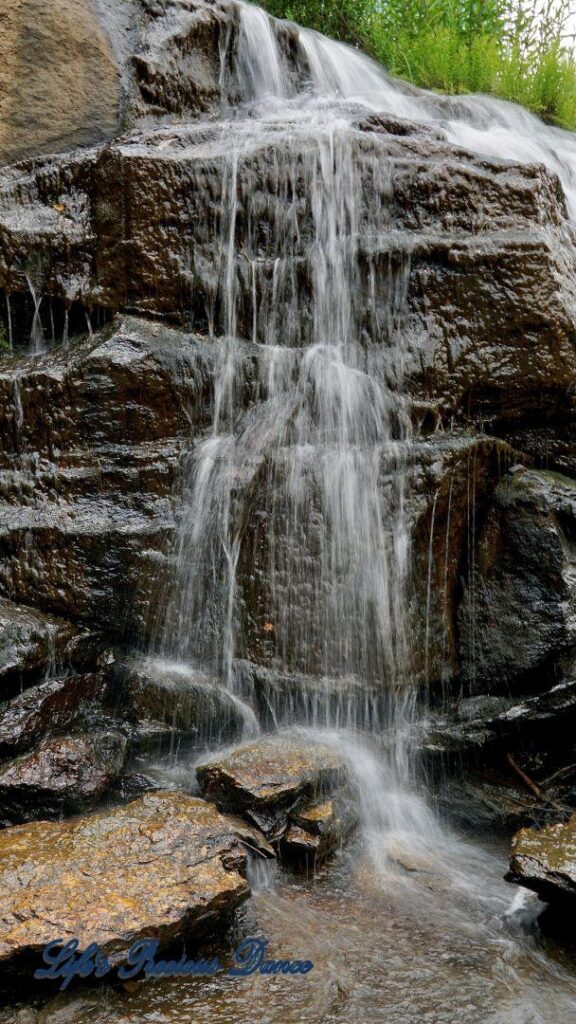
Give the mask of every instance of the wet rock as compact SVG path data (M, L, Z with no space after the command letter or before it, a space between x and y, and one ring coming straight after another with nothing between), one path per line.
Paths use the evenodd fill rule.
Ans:
M162 783L151 775L149 775L142 771L132 770L129 769L122 775L117 784L111 791L112 799L117 795L120 802L129 802L148 793L158 792L167 788L165 784Z
M317 722L340 721L343 727L378 731L384 727L387 696L380 685L370 685L368 681L355 678L324 678L296 673L283 672L247 661L239 660L234 663L234 673L237 690L251 703L258 707L258 718L265 728L287 727L295 721ZM253 641L255 647L258 640L257 634ZM271 642L268 649L274 649ZM257 631L262 636L262 628ZM260 649L261 656L265 653Z
M217 678L201 670L150 658L138 661L127 661L121 667L119 673L122 696L128 714L135 724L135 739L142 746L173 738L175 733L185 737L194 736L199 744L218 744L242 735L243 720L239 705L223 687Z
M160 581L175 523L173 497L184 439L189 437L191 424L201 428L209 415L211 390L209 369L212 357L193 335L126 319L76 347L34 360L26 360L0 370L0 423L4 437L0 459L0 593L100 629L114 639L140 634L155 623L147 611Z
M511 772L506 776L503 770L488 769L476 770L468 766L465 772L461 770L451 776L443 778L435 794L436 805L445 819L476 834L481 833L492 839L495 833L509 837L512 831L537 822L543 824L558 816L558 810L542 801L519 782Z
M166 0L157 4L142 4L147 16L147 20L138 51L133 55L132 66L137 93L136 109L144 113L197 115L216 112L220 109L222 93L221 81L223 44L226 36L234 27L233 12L226 3L201 0L192 3L179 0Z
M93 704L105 697L108 680L101 674L85 674L49 680L29 689L14 699L0 711L0 756L4 757L27 750L50 731L62 731L74 721L87 712Z
M553 903L564 902L566 911L571 912L576 898L576 814L567 823L551 825L543 829L523 829L513 839L509 879L536 892L545 900Z
M283 736L265 739L237 749L221 759L197 767L197 776L203 795L210 800L214 800L220 809L244 814L270 839L279 837L286 829L290 812L298 805L310 802L314 797L331 792L345 782L346 774L343 759L334 749L320 745L306 746Z
M476 723L481 722L489 724L501 716L506 714L513 704L513 699L488 695L480 695L460 701L456 710L456 715L459 720L466 723Z
M494 720L496 726L500 731L515 730L526 735L542 735L549 728L554 728L558 741L562 733L569 730L571 738L574 720L576 719L576 681L572 678L561 682L537 696L528 698L523 701L512 701L509 707L501 712Z
M572 233L557 179L542 167L484 161L420 128L419 133L351 132L351 143L359 177L372 182L360 212L364 313L371 342L386 344L385 313L400 279L406 295L406 385L416 400L435 402L446 418L476 414L490 420L512 412L518 420L546 396L567 395L576 365L571 298L576 272ZM195 121L141 127L104 147L36 163L0 174L0 286L14 296L14 310L28 299L28 286L21 268L32 267L36 290L61 303L64 296L93 307L191 319L206 332L215 312L213 270L224 212L220 207L227 156L227 127L213 118L199 124ZM263 314L257 326L258 341L264 337L275 258L279 257L276 223L290 214L286 198L292 178L301 190L308 185L292 139L278 132L273 157L280 178L272 195L253 184L268 181L271 140L242 154L237 167L238 222L247 239L253 239ZM156 35L164 55L151 58L152 73L144 72L153 102L186 111L199 103L188 94L199 82L177 70L178 85L170 83L173 42L184 61L200 59L209 49L220 68L219 30L222 8L195 3ZM238 295L238 335L253 337L251 292L243 258L234 269ZM301 210L295 235L285 240L299 266L306 266L313 231L310 210ZM407 242L396 255L392 274L388 251L377 254L363 229L373 234L399 232ZM193 51L172 27L183 18L203 29L201 46ZM310 325L305 315L290 325L290 344L296 348L309 340ZM219 315L212 330L224 334L227 327ZM139 51L135 64L142 67L143 51ZM369 300L371 279L377 290Z
M44 613L36 609L19 605L4 599L0 599L0 697L8 697L44 674L74 667L85 667L98 661L98 638L81 629L69 622Z
M0 964L7 969L25 957L37 956L44 946L56 937L78 938L82 949L94 941L113 962L124 959L126 951L138 939L154 935L163 945L193 936L201 929L218 921L225 912L233 910L250 895L243 873L247 857L227 823L212 805L180 793L151 794L123 807L62 823L41 822L6 830L0 834L0 912L4 923L0 946Z
M447 141L446 133L432 126L387 114L380 113L362 119L356 123L360 131L381 133L404 137L423 136L440 141Z
M126 754L127 740L122 734L115 732L96 732L89 735L83 735L43 739L35 750L5 764L0 770L0 820L10 824L77 813L94 805L106 792L122 770Z
M353 831L357 823L357 816L351 803L340 796L325 801L306 806L291 812L289 825L282 839L281 848L284 857L305 863L310 866L321 862L341 846Z
M281 568L294 554L283 551L273 589L270 585L269 534L273 515L286 506L281 467L277 470L278 491L269 496L266 504L259 493L240 556L237 580L243 592L241 642L245 646L246 660L236 662L236 680L243 693L258 703L260 718L270 727L298 719L321 722L337 720L351 728L384 729L389 697L379 678L368 679L362 673L342 678L325 678L325 652L321 635L323 615L310 616L309 580L304 572L299 580L288 578ZM460 672L456 615L461 597L461 584L469 543L472 492L479 520L505 468L518 458L504 441L456 429L413 440L406 453L406 513L412 540L414 596L410 627L420 642L410 645L411 675L425 686L443 685ZM315 565L320 539L312 527L303 539L303 564ZM392 485L383 465L381 482L383 503ZM276 524L277 548L282 548L282 519ZM321 606L322 594L313 597Z
M500 424L504 414L519 425L541 405L553 411L570 395L576 369L573 295L576 276L573 237L558 179L541 168L482 160L449 143L440 132L384 114L366 119L361 132L351 113L350 155L359 179L371 182L359 198L359 317L374 369L388 352L390 323L402 305L404 386L414 400L413 417L424 431L444 427L448 422ZM65 313L75 336L121 309L196 325L198 332L217 336L226 330L214 269L220 258L230 128L212 116L222 88L233 97L236 84L227 80L233 64L237 15L233 5L170 0L138 6L138 17L118 26L113 2L105 1L100 17L114 43L128 110L148 118L108 145L7 169L0 176L0 282L12 306L17 346L27 345L30 335L30 282L42 300L43 333L64 337ZM1 592L111 631L117 640L149 630L149 609L175 525L172 495L180 451L209 418L212 399L209 356L218 346L132 321L112 336L94 338L77 353L63 352L29 363L10 363L0 378L0 409L4 409L9 460L0 487L0 543L5 553L0 578ZM234 277L237 334L262 342L280 328L296 360L309 340L313 319L306 314L314 225L309 203L296 210L294 197L308 194L310 181L292 132L244 149L235 172L237 206ZM439 495L427 493L427 511L421 515L415 578L427 581L429 549L435 555L430 599L419 593L430 653L416 671L426 684L455 675L459 667L454 610L466 564L469 480L462 471L444 474ZM322 644L297 642L304 622L322 621L322 609L310 616L305 581L279 655L266 583L268 547L262 535L270 509L248 508L239 564L240 657L312 676L323 672ZM289 251L304 315L270 322L277 259ZM497 442L482 441L494 451L479 467L472 455L473 488L481 503L492 482ZM252 374L237 384L250 405L261 370L252 351ZM441 541L427 542L433 532L455 541L443 557ZM301 151L308 152L317 141L302 128ZM186 115L174 123L152 123L168 113ZM289 28L278 28L290 54ZM318 539L310 530L310 560ZM261 310L254 323L253 294ZM279 238L277 224L292 225ZM279 601L287 607L280 580ZM270 190L270 166L277 177Z
M276 855L275 849L265 838L259 829L251 826L242 818L226 814L226 820L232 830L246 848L266 860L275 859Z
M496 489L493 502L479 535L475 567L468 580L459 613L460 647L463 681L470 691L503 689L536 680L540 685L546 669L576 644L576 482L553 473L520 470L509 474Z
M504 759L506 754L517 752L528 755L537 750L554 752L548 774L554 774L570 762L576 713L576 683L570 677L537 695L520 698L479 696L461 701L453 707L429 715L419 738L419 750L430 767L493 764ZM546 775L543 765L538 765L539 772Z
M411 454L411 466L408 471L414 571L414 605L411 626L415 635L426 639L426 643L413 644L413 675L425 686L445 689L447 681L458 678L460 671L460 640L457 617L462 597L462 577L469 560L471 521L482 522L493 493L506 469L517 461L518 456L509 445L498 439L464 430L436 431L429 436L415 440ZM423 417L430 411L422 410Z

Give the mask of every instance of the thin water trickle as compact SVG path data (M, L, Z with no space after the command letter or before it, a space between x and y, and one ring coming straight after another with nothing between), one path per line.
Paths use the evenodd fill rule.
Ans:
M45 339L44 330L41 317L41 308L43 297L36 288L29 274L25 274L26 279L29 291L33 301L34 310L30 336L30 352L33 354L41 354L45 349Z
M7 316L8 336L8 341L9 349L13 351L13 332L12 315L11 300L10 293L6 291L6 312Z
M497 985L504 983L528 1007L526 1020L553 1021L537 1008L537 994L526 980L532 969L550 990L561 976L555 1005L569 1013L576 1009L576 985L537 950L502 931L511 898L499 877L505 866L442 825L430 807L413 746L419 718L410 662L416 639L410 620L410 527L407 510L411 437L409 403L403 384L410 328L405 311L412 270L406 240L389 231L387 207L394 193L387 162L370 160L358 143L357 117L367 111L386 111L421 121L442 120L451 140L489 154L494 126L503 152L515 159L537 158L558 172L576 209L576 142L508 104L473 96L449 102L425 93L409 93L362 54L306 31L295 32L290 67L273 22L261 10L238 2L239 33L228 33L222 48L223 142L198 156L200 181L203 159L220 161L222 187L212 233L200 234L197 249L204 257L193 269L197 285L206 298L206 317L215 351L213 428L195 443L184 465L184 496L171 594L153 654L182 666L203 665L250 714L244 735L253 735L258 727L245 671L256 635L269 677L268 714L275 728L300 729L305 742L335 744L345 760L361 818L361 845L356 853L377 889L402 902L399 914L417 918L420 907L443 923L447 959L472 938L483 950L476 987L491 1003L485 1017L463 1016L465 1020L502 1021ZM429 646L435 501L431 527L425 642ZM255 889L270 898L270 874L254 867ZM524 957L529 967L519 974L505 966ZM292 687L288 699L279 695L286 678ZM264 174L268 191L254 192Z

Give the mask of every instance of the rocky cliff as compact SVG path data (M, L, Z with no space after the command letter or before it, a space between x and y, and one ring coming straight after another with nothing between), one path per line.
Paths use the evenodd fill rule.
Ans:
M273 289L305 296L310 287L311 212L305 201L302 165L291 138L277 131L240 152L235 165L235 215L228 221L228 109L240 88L236 5L198 0L140 0L121 5L60 0L62 11L25 1L4 5L2 42L13 87L3 97L0 184L0 306L5 351L0 364L0 592L2 603L0 674L6 701L31 688L30 704L42 708L46 680L76 695L59 718L35 713L24 748L41 753L41 766L15 763L2 814L5 821L27 817L13 792L36 771L49 810L50 775L60 772L58 751L38 747L53 733L70 739L88 719L114 744L116 767L99 787L70 782L71 807L90 805L120 775L133 728L117 666L127 651L148 645L169 580L183 459L213 418L215 363L231 324L219 289L222 274L233 274L238 298L234 329L243 342L236 389L246 410L262 388L255 351L274 326ZM450 142L443 128L384 113L368 117L354 105L349 156L366 186L359 201L359 282L355 299L369 361L393 345L400 317L403 337L401 376L413 438L407 464L413 567L414 673L434 693L447 692L455 717L444 716L426 750L430 757L464 751L500 764L511 749L542 782L557 770L565 752L534 753L534 740L480 707L464 731L458 698L494 694L522 703L573 681L576 536L573 382L576 374L576 234L558 178L543 166L482 158ZM244 682L278 664L266 577L263 534L268 512L256 487L243 517L239 573L243 622L237 656ZM289 25L276 32L297 82L309 73ZM576 703L568 699L545 719L568 740ZM284 324L295 351L310 338L307 317ZM296 655L282 667L288 689L302 668ZM233 240L234 264L225 266L223 244ZM290 266L279 282L278 261L288 251ZM34 46L48 55L39 71ZM562 779L571 800L571 777Z

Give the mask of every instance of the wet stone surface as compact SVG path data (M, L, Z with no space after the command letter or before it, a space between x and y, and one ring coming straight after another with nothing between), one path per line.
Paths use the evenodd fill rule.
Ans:
M162 944L194 936L199 927L211 925L246 899L250 891L243 875L247 858L231 827L210 803L182 794L162 793L144 797L124 807L60 823L38 822L0 832L0 911L4 927L0 943L0 968L5 970L38 954L54 937L79 938L81 949L96 941L112 962L121 959L136 939L155 935Z
M121 733L92 731L88 734L44 738L34 750L4 764L0 769L0 818L6 825L46 818L55 818L88 809L102 797L121 773L126 756L127 740Z
M346 783L345 763L339 753L329 747L299 745L297 741L280 737L268 738L237 749L225 757L200 765L197 769L197 777L205 799L214 800L221 809L243 814L269 838L277 838L285 832L291 812L297 806L308 805L322 794L328 794Z
M563 909L567 915L573 914L576 903L576 814L565 823L554 824L542 829L524 829L517 833L513 840L510 867L511 880L538 893L543 899L557 905L564 905Z

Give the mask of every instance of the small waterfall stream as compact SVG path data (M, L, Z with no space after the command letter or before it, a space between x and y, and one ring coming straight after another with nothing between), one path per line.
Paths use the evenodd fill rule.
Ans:
M405 312L411 260L404 239L387 231L387 204L392 194L387 165L363 149L356 122L368 113L382 110L423 122L440 121L452 141L485 154L546 163L559 174L576 212L576 140L508 104L476 96L450 100L403 89L361 54L309 32L299 32L297 55L289 65L270 19L256 7L235 4L240 25L234 54L223 54L224 116L205 152L199 147L199 181L208 162L216 159L223 178L212 234L197 240L204 257L193 267L197 286L207 296L207 316L216 349L213 426L188 455L173 588L153 657L215 674L245 710L248 736L257 724L242 670L246 633L253 629L246 578L265 608L268 671L317 680L325 699L271 709L279 727L301 730L307 742L335 743L348 763L362 819L360 860L403 917L437 921L448 962L470 941L483 947L477 987L462 1021L560 1022L576 1012L576 985L530 941L507 931L506 916L515 894L500 881L504 862L443 828L428 805L412 746L417 720L410 654L418 641L410 622L410 399L403 386L409 322ZM257 887L268 911L277 897L266 883ZM366 693L384 692L387 698L376 715ZM267 175L267 194L250 189L256 173ZM408 1023L388 1007L378 1019ZM245 553L248 523L258 542ZM431 1012L421 1020L454 1020Z
M206 282L220 316L212 431L191 452L186 472L185 499L176 557L176 578L157 655L166 661L209 666L236 699L243 697L242 673L236 667L244 599L238 580L247 515L262 517L261 553L269 634L273 649L270 672L296 672L305 679L319 680L326 696L320 718L328 731L349 720L349 702L362 705L354 724L375 726L369 704L363 721L365 690L397 694L386 702L387 720L378 719L394 748L387 771L390 805L406 795L406 808L421 805L406 789L413 770L405 745L415 703L410 674L408 583L410 544L406 507L406 458L411 432L408 404L402 387L410 256L386 234L387 167L371 167L379 185L368 211L355 129L358 110L324 100L323 40L303 34L302 59L318 77L297 93L268 18L260 9L239 5L240 29L227 88L232 94L239 85L243 99L227 123L219 233L213 254L218 276ZM283 145L275 147L269 236L262 245L260 208L250 205L241 178L247 163L282 132ZM384 318L374 299L366 323L364 290L373 285L377 267L365 254L370 245L384 265ZM289 715L274 707L274 718L289 726L319 726L318 706L311 720L305 701ZM242 340L242 304L248 297L251 340ZM354 762L359 746L349 743L346 755ZM247 379L255 391L247 404L245 390Z

